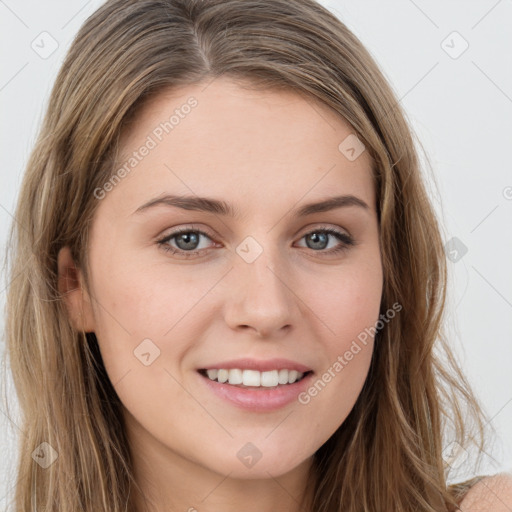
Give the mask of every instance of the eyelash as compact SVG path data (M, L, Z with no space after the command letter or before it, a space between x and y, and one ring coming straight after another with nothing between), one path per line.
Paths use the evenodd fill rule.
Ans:
M339 254L346 251L351 247L356 245L356 241L349 235L341 232L329 227L322 227L310 231L304 234L301 239L314 233L322 233L331 235L337 238L342 243L336 248L328 250L318 250L310 249L314 252L319 252L328 255L332 255ZM192 251L186 251L169 246L167 242L184 233L196 233L212 239L210 235L202 230L189 228L182 228L177 230L157 241L157 243L166 253L177 254L186 259L195 256L206 249Z

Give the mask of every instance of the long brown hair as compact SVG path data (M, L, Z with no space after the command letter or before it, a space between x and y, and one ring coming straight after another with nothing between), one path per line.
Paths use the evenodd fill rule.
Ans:
M10 286L8 292L6 315L7 352L22 414L15 498L15 511L40 510L62 512L128 510L135 483L118 397L103 365L95 334L73 331L57 285L57 255L60 248L70 246L74 260L87 277L88 232L98 201L93 192L112 176L122 130L127 128L148 99L166 89L227 76L247 87L289 89L328 106L349 123L372 157L377 199L384 278L381 312L386 312L395 301L404 306L399 315L378 332L368 377L353 410L331 438L315 453L309 481L314 488L311 510L318 512L405 511L425 512L453 511L468 484L448 486L449 465L443 460L443 449L451 443L469 450L471 445L483 452L485 417L448 344L443 330L447 271L441 229L423 183L414 137L398 100L371 55L339 19L312 0L109 0L87 19L74 40L56 80L41 130L24 174L8 248ZM58 453L58 460L45 469L34 462L33 451L45 441Z

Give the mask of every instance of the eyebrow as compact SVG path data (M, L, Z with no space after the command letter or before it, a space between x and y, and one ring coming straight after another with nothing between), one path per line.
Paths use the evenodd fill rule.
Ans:
M166 195L152 199L142 205L133 212L133 214L139 214L157 206L165 206L181 208L180 209L206 212L234 218L240 218L240 211L235 207L224 201L212 198L195 196L179 195L172 195L166 194ZM291 212L297 216L302 217L339 208L356 206L370 212L370 208L367 203L358 197L350 194L346 195L339 195L316 202L306 204Z

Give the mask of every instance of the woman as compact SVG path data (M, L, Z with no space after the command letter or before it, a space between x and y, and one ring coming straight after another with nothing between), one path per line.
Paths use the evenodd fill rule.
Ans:
M366 50L338 19L313 1L194 1L107 1L80 29L57 78L41 133L28 165L20 193L13 234L12 263L6 326L9 358L25 421L15 499L16 510L155 511L159 510L424 511L478 510L494 500L493 510L512 506L510 477L502 475L447 485L450 468L472 443L484 450L484 415L452 357L444 364L434 352L438 345L452 356L442 332L446 273L442 241L435 215L426 195L410 131L394 95ZM462 398L475 424L463 420Z

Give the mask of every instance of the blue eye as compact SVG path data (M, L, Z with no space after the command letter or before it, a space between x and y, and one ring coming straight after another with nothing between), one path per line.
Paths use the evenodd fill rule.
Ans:
M210 250L209 248L197 249L202 237L212 240L211 236L207 233L198 229L184 228L177 230L157 241L157 244L166 252L176 255L181 258L190 258L198 255L202 252ZM356 244L355 240L349 235L331 228L320 228L311 231L303 235L300 239L309 238L313 246L307 246L315 252L321 252L327 255L337 254L347 250ZM335 247L325 251L325 246L329 246L329 239L335 237L340 243ZM172 241L177 247L168 244Z
M202 252L196 249L201 237L211 238L208 234L203 231L195 229L185 228L173 232L157 242L164 251L179 255L185 258L188 258L196 255ZM183 247L174 247L167 244L173 239L175 244L179 243Z
M316 229L305 234L302 238L310 237L314 244L318 244L322 246L320 249L325 249L324 244L327 245L330 237L335 237L340 243L334 248L324 252L327 254L337 254L348 249L350 247L355 245L355 240L350 235L338 231L332 228L324 228L320 229Z

